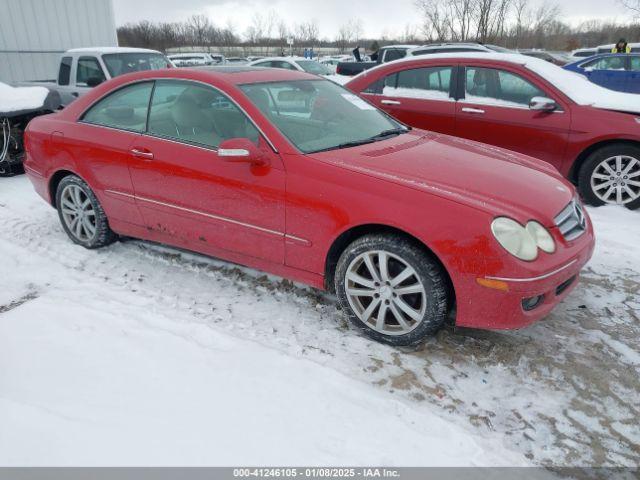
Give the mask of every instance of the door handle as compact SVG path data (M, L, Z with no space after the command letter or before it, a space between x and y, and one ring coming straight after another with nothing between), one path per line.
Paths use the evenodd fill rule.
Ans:
M386 105L401 105L401 103L400 101L392 100L381 100L381 104Z
M152 152L146 151L141 150L136 148L130 149L130 153L135 157L147 160L152 160L154 159L154 155Z
M77 92L73 92L72 91L71 96L78 98L79 97L79 93Z
M484 114L485 112L484 110L480 109L472 108L468 107L464 107L463 109L462 107L462 112L474 114Z

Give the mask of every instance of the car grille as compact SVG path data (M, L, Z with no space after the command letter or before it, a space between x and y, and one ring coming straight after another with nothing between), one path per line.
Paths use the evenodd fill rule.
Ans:
M583 234L586 230L586 217L582 206L579 200L574 199L554 218L555 222L564 238L568 241L574 240Z

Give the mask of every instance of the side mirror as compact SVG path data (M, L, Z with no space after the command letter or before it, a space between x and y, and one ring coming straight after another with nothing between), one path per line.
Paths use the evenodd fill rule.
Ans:
M98 77L91 77L89 78L88 78L86 83L88 87L92 87L91 88L95 87L99 85L104 81L102 78Z
M530 110L539 111L543 111L550 112L556 110L558 106L556 102L550 98L544 97L533 97L530 101L529 106Z
M224 160L229 162L242 163L247 163L258 166L264 166L269 164L268 159L252 141L247 138L233 138L222 141L220 144L217 151L218 156Z

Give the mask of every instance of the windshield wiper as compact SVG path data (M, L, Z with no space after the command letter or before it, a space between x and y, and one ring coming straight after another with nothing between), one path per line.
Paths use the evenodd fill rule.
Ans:
M390 136L394 135L398 135L409 132L410 128L401 127L382 131L377 135L364 139L351 141L342 143L338 145L313 151L307 153L316 153L328 151L353 147L376 142L384 139Z
M313 151L307 153L317 153L327 151L352 147L372 143L378 139L375 137L364 139L351 141L342 143L338 145Z
M370 138L376 141L380 140L393 135L398 135L409 132L410 128L401 127L397 127L399 128L396 128L385 130L374 136Z

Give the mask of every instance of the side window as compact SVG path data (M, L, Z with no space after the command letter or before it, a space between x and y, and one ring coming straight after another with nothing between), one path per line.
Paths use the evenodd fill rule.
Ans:
M465 99L471 101L490 105L520 107L528 107L531 99L536 96L540 96L547 97L545 93L520 76L503 70L474 67L466 67L465 90Z
M262 62L254 64L254 66L259 67L272 67L272 62L270 61L265 61L267 62Z
M99 101L88 110L83 117L84 122L139 132L145 131L148 107L152 89L152 82L145 82L128 86L116 91L105 98Z
M95 57L80 57L78 60L76 78L76 85L86 85L89 83L89 79L95 79L101 82L106 80L104 73L98 61Z
M384 86L385 78L381 78L370 84L365 90L364 88L363 93L374 94L381 94L383 90Z
M423 99L446 100L450 98L449 94L453 68L447 66L445 67L434 67L411 69L401 71L396 74L387 77L382 91L385 96Z
M625 70L625 56L607 56L582 64L581 67L589 71L594 70Z
M631 71L640 71L640 56L632 56L628 59L630 60L630 65L629 67Z
M190 82L170 80L156 81L149 117L148 133L158 136L178 140L183 142L215 148L224 140L232 138L248 138L257 143L259 136L258 131L245 115L229 98L220 92L210 87Z
M292 70L297 70L294 66L287 62L281 61L272 61L272 66L276 68Z
M391 50L386 50L383 61L386 63L395 60L402 58L406 55L406 51L405 50L397 49L389 49Z
M65 86L69 85L72 61L72 57L62 57L59 70L58 81L59 86Z

